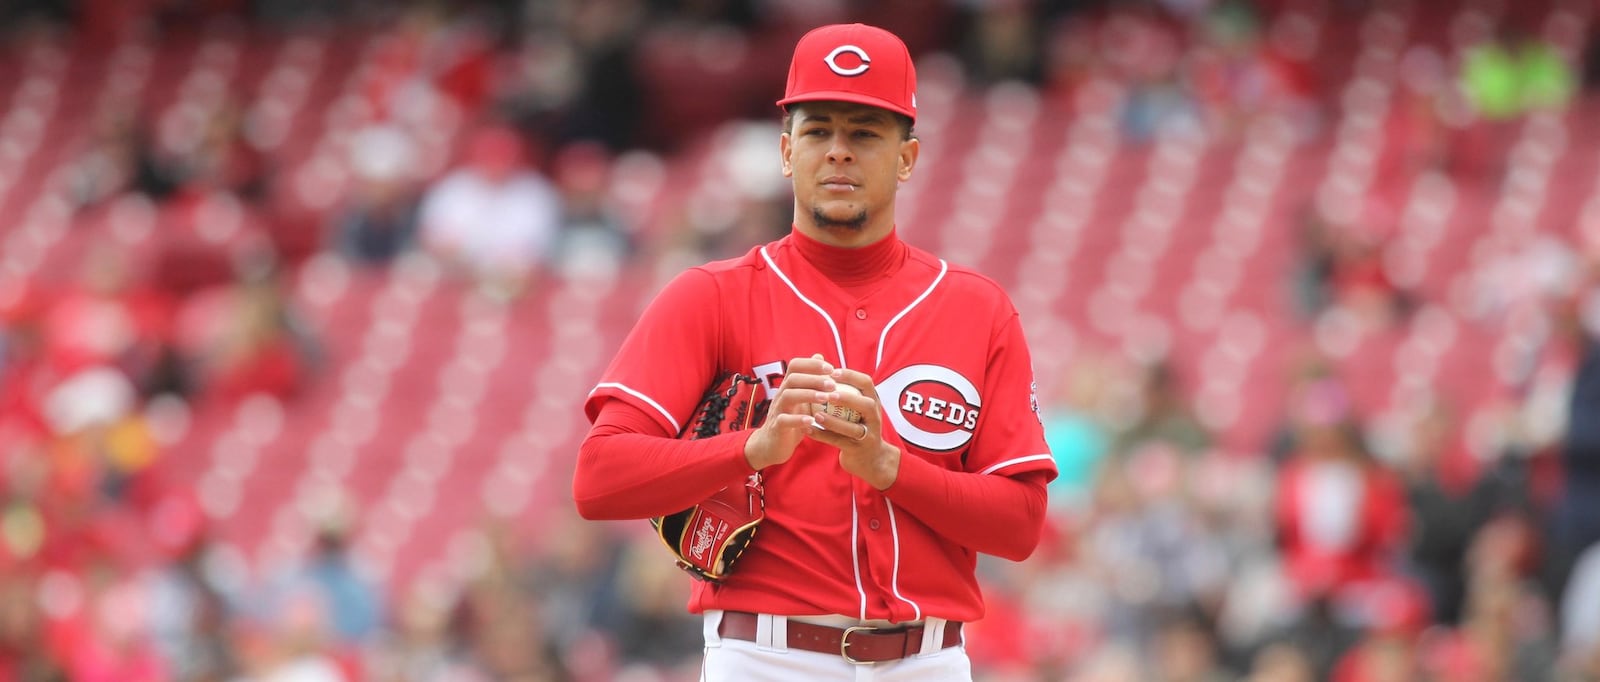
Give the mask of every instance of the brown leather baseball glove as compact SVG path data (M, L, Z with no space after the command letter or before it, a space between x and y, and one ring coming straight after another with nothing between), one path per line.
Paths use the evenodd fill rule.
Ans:
M650 519L650 523L676 559L679 566L697 578L720 583L733 569L738 559L752 540L764 517L764 492L761 476L758 471L742 482L730 484L697 505L670 515ZM757 427L766 416L760 409L761 379L730 372L718 379L706 393L680 437L691 440Z

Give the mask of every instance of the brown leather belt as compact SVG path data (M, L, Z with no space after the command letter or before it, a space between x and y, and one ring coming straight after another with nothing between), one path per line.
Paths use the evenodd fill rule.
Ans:
M789 618L786 628L788 648L843 656L848 661L854 663L871 663L897 660L921 653L924 629L922 625L882 628L863 626L839 628L807 623ZM722 637L757 642L758 615L746 612L726 611L717 630ZM948 622L945 627L941 650L961 643L962 622Z

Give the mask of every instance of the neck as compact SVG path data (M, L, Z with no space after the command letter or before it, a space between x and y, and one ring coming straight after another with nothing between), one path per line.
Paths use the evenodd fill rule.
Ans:
M875 241L857 246L845 246L823 242L798 227L792 231L792 241L802 256L823 274L837 283L845 286L870 282L894 271L908 254L907 246L898 237L893 229Z
M826 245L850 248L859 248L874 244L894 233L895 224L892 210L876 213L867 218L864 224L852 226L837 224L822 225L817 222L817 216L797 202L795 206L794 231Z

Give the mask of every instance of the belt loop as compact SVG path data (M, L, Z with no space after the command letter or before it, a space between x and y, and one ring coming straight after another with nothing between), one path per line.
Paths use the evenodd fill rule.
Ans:
M720 610L711 610L709 609L704 612L703 625L703 635L706 647L720 647L722 643L722 638L718 631L723 618L724 611Z
M945 627L947 623L945 619L933 617L926 617L922 631L921 646L916 656L923 657L934 655L941 652L943 648Z
M784 652L788 651L787 628L787 617L763 613L757 615L757 628L755 642L760 649L767 651Z

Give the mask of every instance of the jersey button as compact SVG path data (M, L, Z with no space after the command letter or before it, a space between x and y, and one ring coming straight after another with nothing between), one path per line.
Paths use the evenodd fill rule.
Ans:
M867 311L863 308L859 308L855 310L855 315L858 320L865 320L867 317Z
M880 523L878 519L871 519L868 525L870 529L875 531L880 528Z

